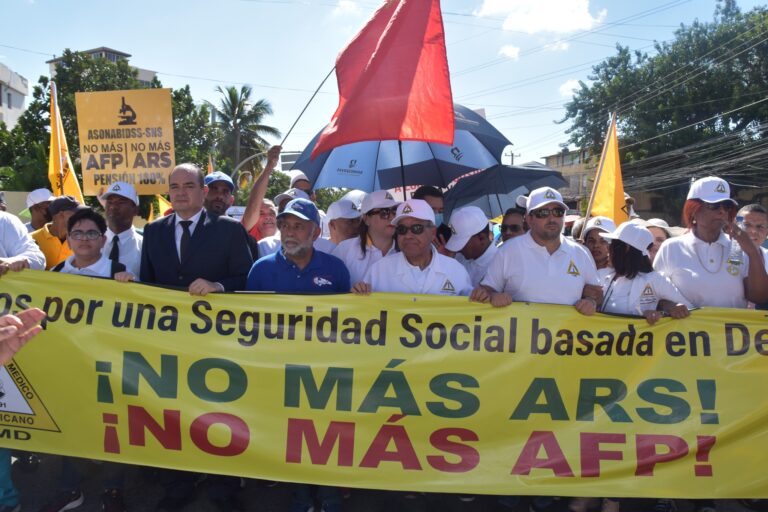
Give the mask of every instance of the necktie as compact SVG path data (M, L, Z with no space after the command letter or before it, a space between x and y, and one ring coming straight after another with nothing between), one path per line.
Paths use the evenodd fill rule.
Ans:
M109 255L109 259L115 262L119 262L119 240L118 236L114 236L113 238L112 247Z
M193 222L188 220L186 221L180 221L183 231L180 242L180 261L183 261L186 255L191 237L190 226Z

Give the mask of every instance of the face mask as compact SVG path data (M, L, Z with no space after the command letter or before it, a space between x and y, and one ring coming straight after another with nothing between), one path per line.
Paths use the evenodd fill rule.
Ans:
M435 216L435 225L437 226L441 226L439 225L443 224L443 213L436 213Z

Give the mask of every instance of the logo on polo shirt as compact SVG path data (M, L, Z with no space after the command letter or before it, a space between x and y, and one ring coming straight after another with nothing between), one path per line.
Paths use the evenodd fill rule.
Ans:
M317 276L313 278L313 284L318 287L329 286L331 286L333 283L327 279Z
M556 199L556 197L553 191L549 190L545 193L545 198L550 199Z
M406 204L402 211L402 214L406 214L414 212L413 211L413 210L410 205L411 204L406 203Z
M655 294L651 285L647 283L642 293L643 296L654 296Z
M721 193L725 193L726 191L724 186L722 183L718 183L717 188L716 186L715 191Z
M580 276L580 273L577 267L573 261L574 260L571 260L568 267L567 272L567 274L574 276Z
M730 275L735 276L739 275L739 267L735 265L731 264L729 264L727 268L727 271Z
M446 280L442 288L442 291L453 292L455 292L455 288L453 284L451 283L449 279L446 279Z

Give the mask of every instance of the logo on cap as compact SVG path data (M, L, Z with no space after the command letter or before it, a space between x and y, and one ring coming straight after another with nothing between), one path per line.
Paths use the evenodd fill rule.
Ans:
M599 218L595 220L594 225L597 226L602 226L602 223L600 219Z
M120 191L121 189L119 185L117 184L116 184L112 186L112 190L115 191Z
M455 292L455 288L451 282L450 282L447 278L442 288L442 291Z
M406 203L406 204L402 211L402 214L406 214L414 212L413 211L413 210L410 205L411 204Z
M648 285L647 283L642 293L643 296L653 296L655 295L652 287L650 283Z
M717 188L716 186L715 191L721 193L725 193L726 191L724 186L722 183L718 183Z
M450 229L453 235L455 235L458 233L452 224L449 224Z
M556 199L556 197L553 191L549 190L545 193L545 198L550 199Z
M393 196L388 192L385 193L385 198L390 200L394 200Z
M574 260L571 260L568 267L567 272L567 274L574 276L580 276L580 273L577 267L573 261Z

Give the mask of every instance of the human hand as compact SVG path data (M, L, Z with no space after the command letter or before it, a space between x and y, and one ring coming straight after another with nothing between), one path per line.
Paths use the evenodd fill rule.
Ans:
M46 316L44 312L37 308L33 308L24 310L15 315L7 314L0 317L0 364L5 364L10 361L19 350L31 339L42 331L42 328L39 324Z

